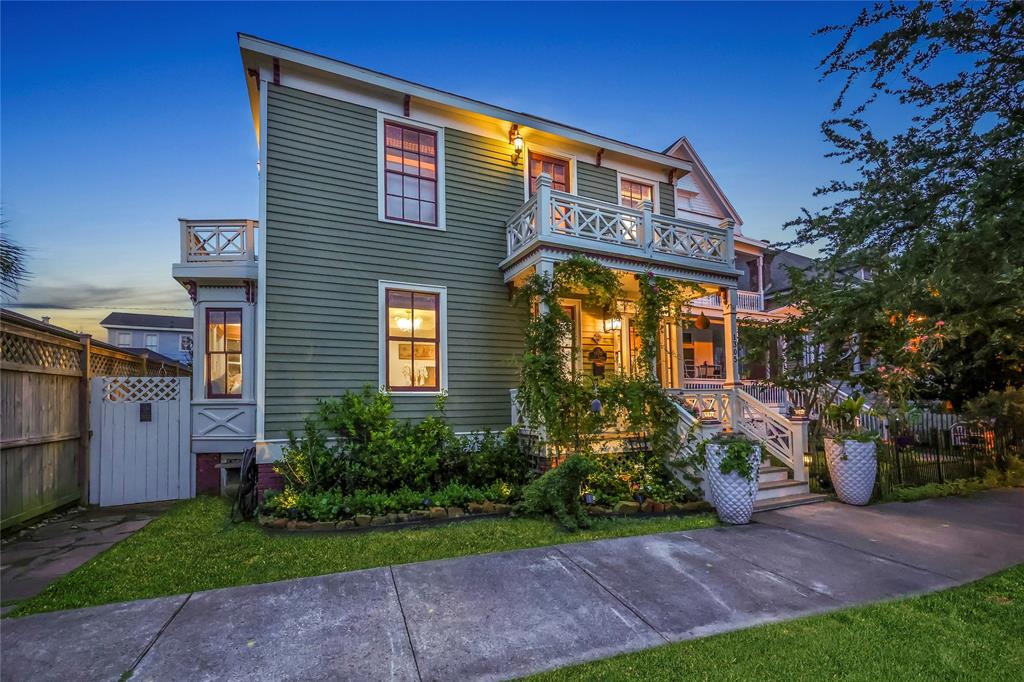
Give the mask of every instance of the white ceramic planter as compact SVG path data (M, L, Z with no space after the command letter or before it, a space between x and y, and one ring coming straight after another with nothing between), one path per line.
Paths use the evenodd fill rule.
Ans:
M753 471L753 478L749 481L734 471L723 475L720 470L721 461L727 454L726 446L708 443L706 451L707 468L705 478L709 494L706 499L714 506L721 521L728 524L741 525L749 522L753 511L753 505L757 494L759 470L761 459L761 447L755 447L750 455L750 460Z
M877 472L876 443L872 441L864 442L849 440L838 440L825 438L826 461L831 479L838 498L844 503L861 506L868 504L871 498Z

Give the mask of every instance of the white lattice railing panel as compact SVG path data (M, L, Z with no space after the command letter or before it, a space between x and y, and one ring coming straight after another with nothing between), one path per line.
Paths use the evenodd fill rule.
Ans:
M737 391L736 429L761 442L768 451L792 470L795 457L802 457L802 453L793 453L795 439L793 431L794 427L783 417L745 391Z
M178 399L182 380L176 377L109 377L103 379L103 399L112 402L154 402L174 400Z
M677 393L684 406L697 414L702 421L719 421L726 427L731 426L731 392L722 390L710 391L683 389Z
M670 254L719 262L726 262L728 257L726 234L724 230L717 228L695 226L661 216L657 216L652 220L653 234L652 243L654 250Z
M252 228L247 220L242 222L218 224L203 222L187 222L183 223L184 235L184 243L186 260L192 262L249 260L253 257Z
M4 331L0 336L0 357L4 362L46 368L65 370L72 372L81 370L81 349L26 337Z
M538 235L537 218L537 199L536 194L515 213L507 223L508 255L514 254Z
M551 225L554 232L571 236L625 246L641 247L641 236L642 214L637 211L597 201L585 199L561 192L551 192Z

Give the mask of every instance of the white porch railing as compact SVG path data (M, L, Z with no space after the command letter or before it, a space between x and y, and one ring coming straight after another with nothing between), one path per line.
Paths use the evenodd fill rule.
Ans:
M761 442L766 450L794 472L795 480L806 480L803 470L803 456L805 447L799 426L792 423L787 419L745 391L737 391L736 396L735 429Z
M759 312L764 311L763 297L759 292L741 290L737 292L737 300L736 305L738 311ZM717 310L721 310L723 304L720 294L716 292L695 299L690 303L694 306L710 308Z
M721 266L731 266L734 261L734 245L732 228L715 227L667 216L655 215L649 201L640 210L553 190L549 176L541 175L537 180L537 191L506 222L507 242L507 255L511 257L538 241L565 246L605 251L609 253L672 262L695 259Z
M742 380L741 389L748 394L770 407L782 409L789 406L788 393L786 389L756 380ZM688 391L721 391L724 387L724 380L712 378L702 379L683 379L681 388Z
M251 220L180 220L181 230L181 262L199 263L214 262L255 262L255 250L254 231L257 226L257 221Z

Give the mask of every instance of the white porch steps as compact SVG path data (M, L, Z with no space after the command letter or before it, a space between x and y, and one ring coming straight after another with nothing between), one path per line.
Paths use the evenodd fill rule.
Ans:
M790 479L790 470L786 468L762 464L759 474L759 485L754 507L755 512L764 511L819 502L828 498L824 495L810 493L808 483L804 481L798 481Z

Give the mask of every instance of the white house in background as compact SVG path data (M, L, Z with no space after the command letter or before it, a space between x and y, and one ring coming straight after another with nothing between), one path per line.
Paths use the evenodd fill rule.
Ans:
M100 322L100 326L107 330L107 342L118 347L138 351L147 350L188 365L192 363L193 335L193 317L113 312Z

